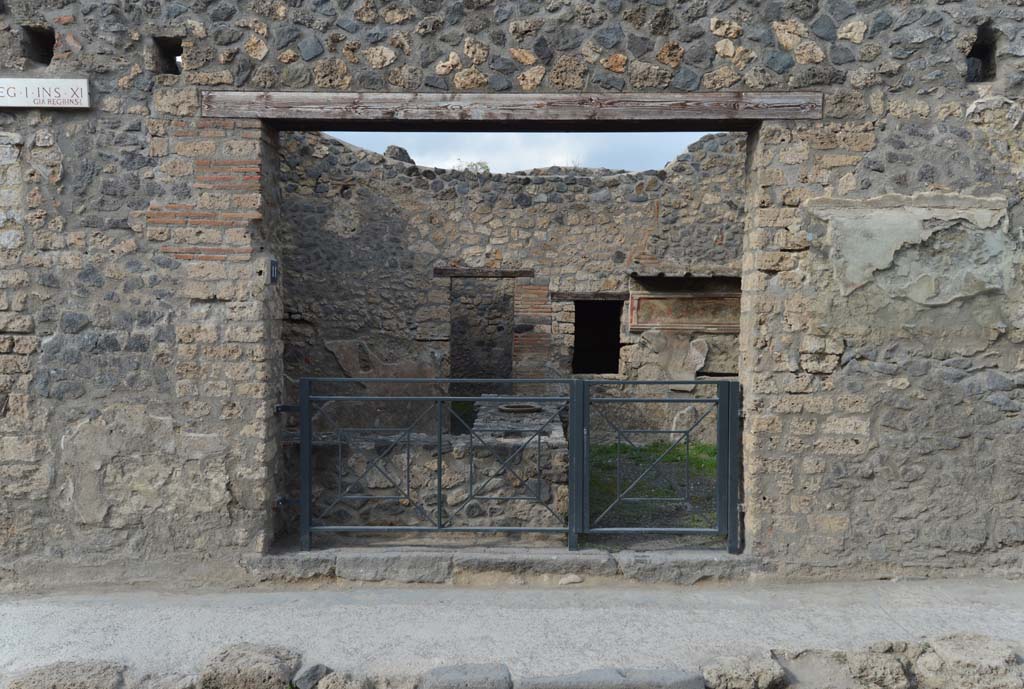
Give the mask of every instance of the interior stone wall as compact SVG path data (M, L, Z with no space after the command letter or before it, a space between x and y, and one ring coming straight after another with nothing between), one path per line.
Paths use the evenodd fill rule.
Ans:
M0 582L164 576L170 563L179 579L188 563L223 563L266 546L274 492L269 481L274 404L281 401L271 260L278 257L266 239L260 122L200 118L199 89L520 92L658 92L810 89L825 93L822 121L765 123L752 143L742 266L745 506L748 551L782 573L874 575L1020 569L1024 535L1021 452L1024 320L1022 281L1024 9L1017 0L883 2L879 0L718 0L505 2L500 0L331 1L7 0L0 22L0 68L8 75L89 77L94 105L89 111L0 111L0 252ZM968 84L967 52L985 21L996 34L996 79ZM51 65L32 65L21 53L21 25L49 25L57 35ZM182 38L182 75L160 74L153 36Z
M556 377L572 374L573 302L552 303L552 293L625 293L646 288L630 275L738 275L743 221L744 134L708 135L660 169L640 173L555 167L501 175L420 167L398 152L394 158L356 148L322 134L284 134L281 178L286 228L282 259L285 308L285 345L288 380L307 375L448 377L454 369L456 303L469 291L480 304L484 292L498 283L513 291L507 324L498 319L488 327L508 326L513 348L511 376ZM628 352L622 374L632 378L646 375L692 377L706 362L680 356L688 371L657 363L688 347L692 339L714 341L713 371L737 372L737 337L669 332L630 333L624 307L621 330ZM531 271L532 278L435 278L436 267Z

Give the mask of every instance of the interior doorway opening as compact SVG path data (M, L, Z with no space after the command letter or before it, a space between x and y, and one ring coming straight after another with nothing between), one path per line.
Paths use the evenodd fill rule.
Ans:
M508 379L514 376L514 278L451 278L451 291L448 377L455 379ZM453 394L461 396L507 393L510 389L507 385L462 383L449 386ZM475 418L472 408L467 410Z
M621 344L620 335L623 306L623 302L610 300L575 301L574 342L572 369L573 374L618 374Z

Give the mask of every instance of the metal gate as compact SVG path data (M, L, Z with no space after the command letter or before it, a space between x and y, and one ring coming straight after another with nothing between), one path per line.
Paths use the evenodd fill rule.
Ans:
M298 385L299 405L284 410L298 413L298 432L286 435L286 442L297 450L300 547L310 549L315 534L384 532L565 533L571 550L586 536L695 536L724 541L730 553L741 552L740 386L734 381L633 381L586 379L444 379L302 378Z

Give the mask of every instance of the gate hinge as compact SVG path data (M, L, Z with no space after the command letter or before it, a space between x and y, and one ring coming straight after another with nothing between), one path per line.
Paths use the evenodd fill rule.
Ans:
M297 413L300 411L300 407L297 405L279 404L275 406L275 414L292 413Z

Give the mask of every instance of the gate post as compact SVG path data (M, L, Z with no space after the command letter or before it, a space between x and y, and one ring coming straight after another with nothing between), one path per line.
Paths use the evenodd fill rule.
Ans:
M730 496L729 483L731 460L729 436L731 429L731 391L729 382L723 381L716 384L717 403L716 482L717 529L720 535L727 536L729 532L729 513L731 509L732 501Z
M740 505L739 494L741 477L740 442L740 385L737 381L717 382L718 409L717 430L717 510L718 533L727 537L727 548L729 553L736 554L742 552Z
M586 382L579 379L570 380L569 408L569 439L568 500L568 549L577 550L579 546L578 541L579 534L584 531L585 499L584 483L585 477L584 465L585 461L584 415L586 404Z
M300 522L299 526L300 536L300 547L304 550L311 550L312 503L312 420L310 399L311 389L311 381L305 378L300 380L299 387L300 441Z
M741 391L739 382L734 381L728 383L729 393L729 458L728 489L729 501L728 524L728 553L735 554L742 552L743 547L741 531L742 527L740 493L740 486L742 470L740 437L741 433Z

